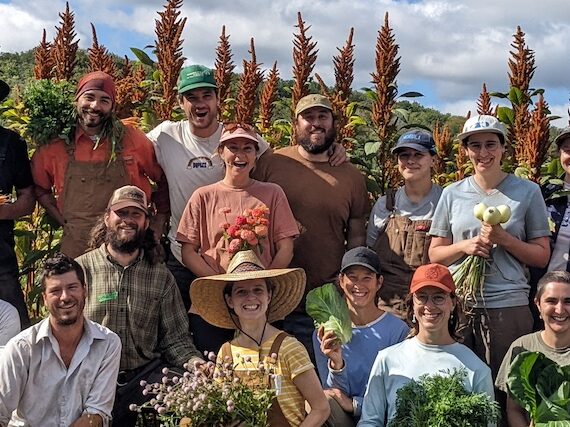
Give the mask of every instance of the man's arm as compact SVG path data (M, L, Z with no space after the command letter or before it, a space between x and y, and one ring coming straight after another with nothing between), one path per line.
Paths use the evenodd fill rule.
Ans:
M364 246L366 241L365 218L361 217L362 218L352 218L348 220L347 231L347 238L346 236L347 244L347 250L359 246Z
M28 344L21 340L16 341L12 340L0 353L0 426L7 426L11 418L12 413L18 406L28 378L28 369L30 361L30 350Z
M64 218L62 214L58 209L56 200L54 196L51 192L40 187L36 186L35 191L37 199L41 206L43 206L47 213L62 227L64 223Z
M0 220L15 220L21 217L32 213L35 205L35 199L33 185L28 187L16 190L17 198L13 203L8 203L0 205Z
M104 357L100 364L96 378L92 385L84 404L82 416L72 423L72 427L103 426L109 425L115 396L116 384L121 355L121 342L119 337L113 333L108 335L108 347Z

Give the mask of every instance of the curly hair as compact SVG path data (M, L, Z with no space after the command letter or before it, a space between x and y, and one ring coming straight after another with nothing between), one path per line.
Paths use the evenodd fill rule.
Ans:
M60 275L70 272L75 272L80 283L85 287L85 275L83 270L79 263L72 258L60 252L57 252L49 258L45 260L41 278L41 288L42 292L45 292L47 279L53 276Z
M155 240L153 229L147 228L145 232L143 241L140 248L144 250L144 257L151 265L155 265L164 261L165 257L164 254L164 250L161 244ZM103 243L107 243L108 229L105 223L105 216L109 213L108 209L101 217L99 217L94 227L91 229L90 236L88 243L88 249L92 250L100 247Z

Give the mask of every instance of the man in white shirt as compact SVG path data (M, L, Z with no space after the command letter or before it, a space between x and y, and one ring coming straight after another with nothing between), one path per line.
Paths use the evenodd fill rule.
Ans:
M17 309L11 304L4 300L0 299L0 351L6 344L9 340L11 338L20 332L21 328L19 315Z
M83 313L87 291L83 271L78 263L64 254L59 253L46 260L41 282L43 299L49 313L48 317L10 340L0 355L0 426L43 426L99 427L109 425L114 398L121 351L121 342L117 335L101 325L84 318Z

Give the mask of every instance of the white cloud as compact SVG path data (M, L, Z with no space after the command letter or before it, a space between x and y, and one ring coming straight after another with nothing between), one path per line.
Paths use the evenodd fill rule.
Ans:
M537 70L532 86L546 88L546 98L553 104L564 106L570 95L570 85L567 75L570 65L570 10L566 0L550 0L546 2L531 0L481 0L477 2L462 0L431 0L414 2L383 0L257 0L211 1L185 0L181 15L188 17L184 34L184 53L189 61L213 65L215 51L222 25L226 25L234 55L234 60L240 69L243 58L248 58L249 39L254 36L258 61L268 68L277 60L282 77L290 79L292 64L292 35L296 31L297 11L301 11L319 50L316 70L329 84L333 82L332 57L344 43L351 25L355 28L354 38L356 63L354 87L370 86L370 74L373 70L376 38L386 11L390 13L390 24L400 48L401 70L398 80L401 86L423 85L429 95L421 102L464 115L466 110L458 111L469 101L474 104L485 81L490 91L505 91L507 87L507 64L512 36L519 24L525 32L528 46L536 51ZM123 53L129 53L127 43L138 43L139 47L154 43L154 21L166 2L155 0L72 0L69 5L76 13L77 31L82 39L80 46L85 47L91 43L90 21L96 25L100 41L123 47ZM28 50L39 42L42 27L52 32L65 3L61 0L12 0L7 4L0 4L0 51Z

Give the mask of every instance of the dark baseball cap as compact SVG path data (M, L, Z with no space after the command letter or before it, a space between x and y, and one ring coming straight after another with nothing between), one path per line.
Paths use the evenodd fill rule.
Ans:
M568 138L570 138L570 127L567 127L562 130L562 132L555 138L554 142L559 149L560 147L560 145Z
M350 250L345 253L342 259L341 266L341 272L343 272L350 267L355 265L362 266L369 269L377 274L381 274L380 260L377 254L372 250L366 247L360 246L362 247L356 247Z
M396 154L403 149L410 148L420 152L429 152L432 156L437 153L434 139L431 133L425 130L415 129L406 132L400 136L396 144L391 150L392 154Z

